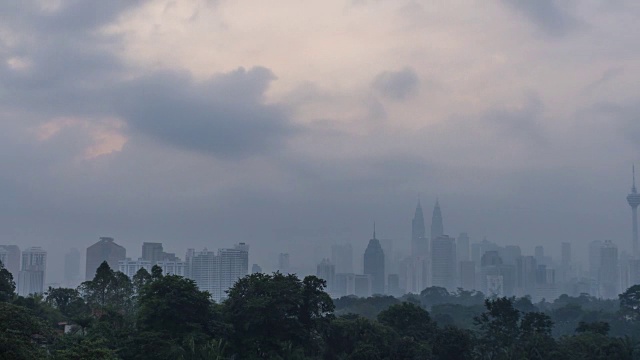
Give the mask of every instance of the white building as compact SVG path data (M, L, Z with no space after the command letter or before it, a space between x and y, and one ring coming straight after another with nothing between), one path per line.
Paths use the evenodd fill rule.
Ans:
M235 284L236 281L248 274L248 254L249 246L244 243L239 243L232 249L219 249L217 253L205 249L200 252L196 252L191 248L187 253L186 262L187 276L195 281L201 291L209 291L214 301L219 302L223 300L226 296L226 291Z
M152 265L151 266L151 261L141 259L140 257L138 260L133 260L129 258L125 258L127 259L118 261L118 270L126 275L131 279L139 270L143 268L150 274Z
M47 253L40 247L32 247L22 251L22 265L17 282L18 294L22 296L26 296L30 294L41 294L44 290L46 267L46 263Z

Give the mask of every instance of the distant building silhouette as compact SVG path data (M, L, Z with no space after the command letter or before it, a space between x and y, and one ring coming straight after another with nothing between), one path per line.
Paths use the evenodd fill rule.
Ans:
M290 257L289 253L280 253L278 257L278 271L284 274L287 274L291 272L290 263Z
M330 261L330 260L325 258L317 265L317 269L316 273L317 277L322 279L326 281L327 285L326 291L332 294L334 290L335 274L335 267Z
M638 219L637 210L640 203L640 196L637 192L635 181L635 165L632 168L632 184L631 193L627 197L627 201L632 210L632 244L633 254L632 252L634 258L639 258L638 247Z
M249 246L244 243L239 243L232 249L219 249L217 254L206 249L200 252L196 252L192 249L188 249L186 257L186 265L188 277L195 281L200 290L209 292L214 301L219 302L226 298L226 291L235 284L236 281L248 274L248 254Z
M456 254L455 239L445 235L441 235L431 240L431 280L432 286L437 286L446 288L453 291L456 287L456 266L457 268Z
M20 263L21 259L21 253L20 248L16 245L0 245L0 260L8 271L11 272L14 278L14 282L18 278L18 274L21 269Z
M476 277L476 266L475 261L465 260L459 262L460 266L459 274L460 280L460 287L467 290L477 290Z
M118 261L126 259L126 249L123 247L115 243L113 238L109 237L100 237L100 240L96 243L88 247L86 251L86 271L85 276L86 280L91 280L95 277L95 272L102 262L106 261L108 264L114 271L118 269Z
M600 263L599 280L600 296L604 298L611 299L617 298L620 291L618 283L619 281L619 277L618 250L615 244L611 240L606 240L602 245L600 249Z
M437 200L433 210L431 225L431 239L432 241L440 236L444 235L443 219L439 203L439 201Z
M251 273L254 274L258 273L262 273L262 268L257 264L253 264L252 267Z
M374 226L373 237L369 242L364 254L364 275L370 275L371 279L371 290L373 294L385 294L385 254L378 239L376 238L375 225Z
M47 253L40 247L30 247L22 252L22 263L21 270L18 277L17 286L18 294L22 296L26 296L30 294L39 294L43 293L44 289L47 257Z
M80 252L77 248L72 248L69 252L65 254L64 273L64 282L66 287L74 288L78 286L81 281L80 270Z
M335 265L335 269L336 273L354 273L353 264L353 249L351 244L333 244L331 248L331 262Z
M414 217L412 220L412 228L411 251L411 256L421 256L426 257L428 254L428 247L429 249L428 241L426 237L426 233L424 217L423 211L421 205L419 200L417 206L415 210Z
M148 261L149 261L153 264L164 259L163 247L162 243L152 242L143 242L142 247L142 259Z
M456 243L457 259L459 262L464 261L470 261L470 240L468 235L465 231L458 236Z

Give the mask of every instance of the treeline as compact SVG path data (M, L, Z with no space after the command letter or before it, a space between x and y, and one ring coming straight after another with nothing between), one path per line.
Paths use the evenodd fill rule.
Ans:
M10 273L0 265L0 359L365 359L639 359L640 286L634 286L621 295L619 301L602 301L585 295L575 298L564 296L554 302L533 304L528 298L486 298L480 293L460 290L452 294L441 288L428 288L417 296L359 298L345 297L333 301L325 291L325 281L311 275L300 280L296 275L270 274L252 274L241 279L229 290L227 299L219 304L211 301L208 293L200 291L191 279L164 274L155 266L150 274L142 269L131 279L102 263L93 280L85 282L76 289L51 288L42 296L19 297L15 295L15 285Z

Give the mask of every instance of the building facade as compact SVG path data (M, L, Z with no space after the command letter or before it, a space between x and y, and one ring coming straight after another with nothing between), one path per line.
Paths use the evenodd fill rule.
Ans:
M100 237L98 242L88 247L86 251L86 267L85 280L92 280L98 267L105 261L107 262L110 267L114 270L118 269L120 260L126 260L126 249L123 247L115 243L114 239L110 237Z

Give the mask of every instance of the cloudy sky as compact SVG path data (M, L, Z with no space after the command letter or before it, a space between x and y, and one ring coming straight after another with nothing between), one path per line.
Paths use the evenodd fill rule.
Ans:
M396 249L408 248L413 211L420 196L428 218L437 197L442 205L446 234L468 231L473 241L485 237L501 244L518 243L529 253L537 243L556 253L562 241L571 241L578 256L584 253L589 240L613 239L622 249L630 249L630 211L624 199L631 186L631 163L640 162L640 51L638 46L640 3L630 0L498 0L420 1L397 0L249 1L245 0L117 1L44 0L0 3L0 231L1 242L44 246L50 253L50 268L62 269L62 256L71 246L83 250L100 236L113 236L135 259L143 241L163 241L166 250L183 255L187 247L216 249L244 241L251 245L251 261L272 270L279 252L289 251L294 267L312 269L333 243L352 242L359 259L376 220L379 237L395 239Z

